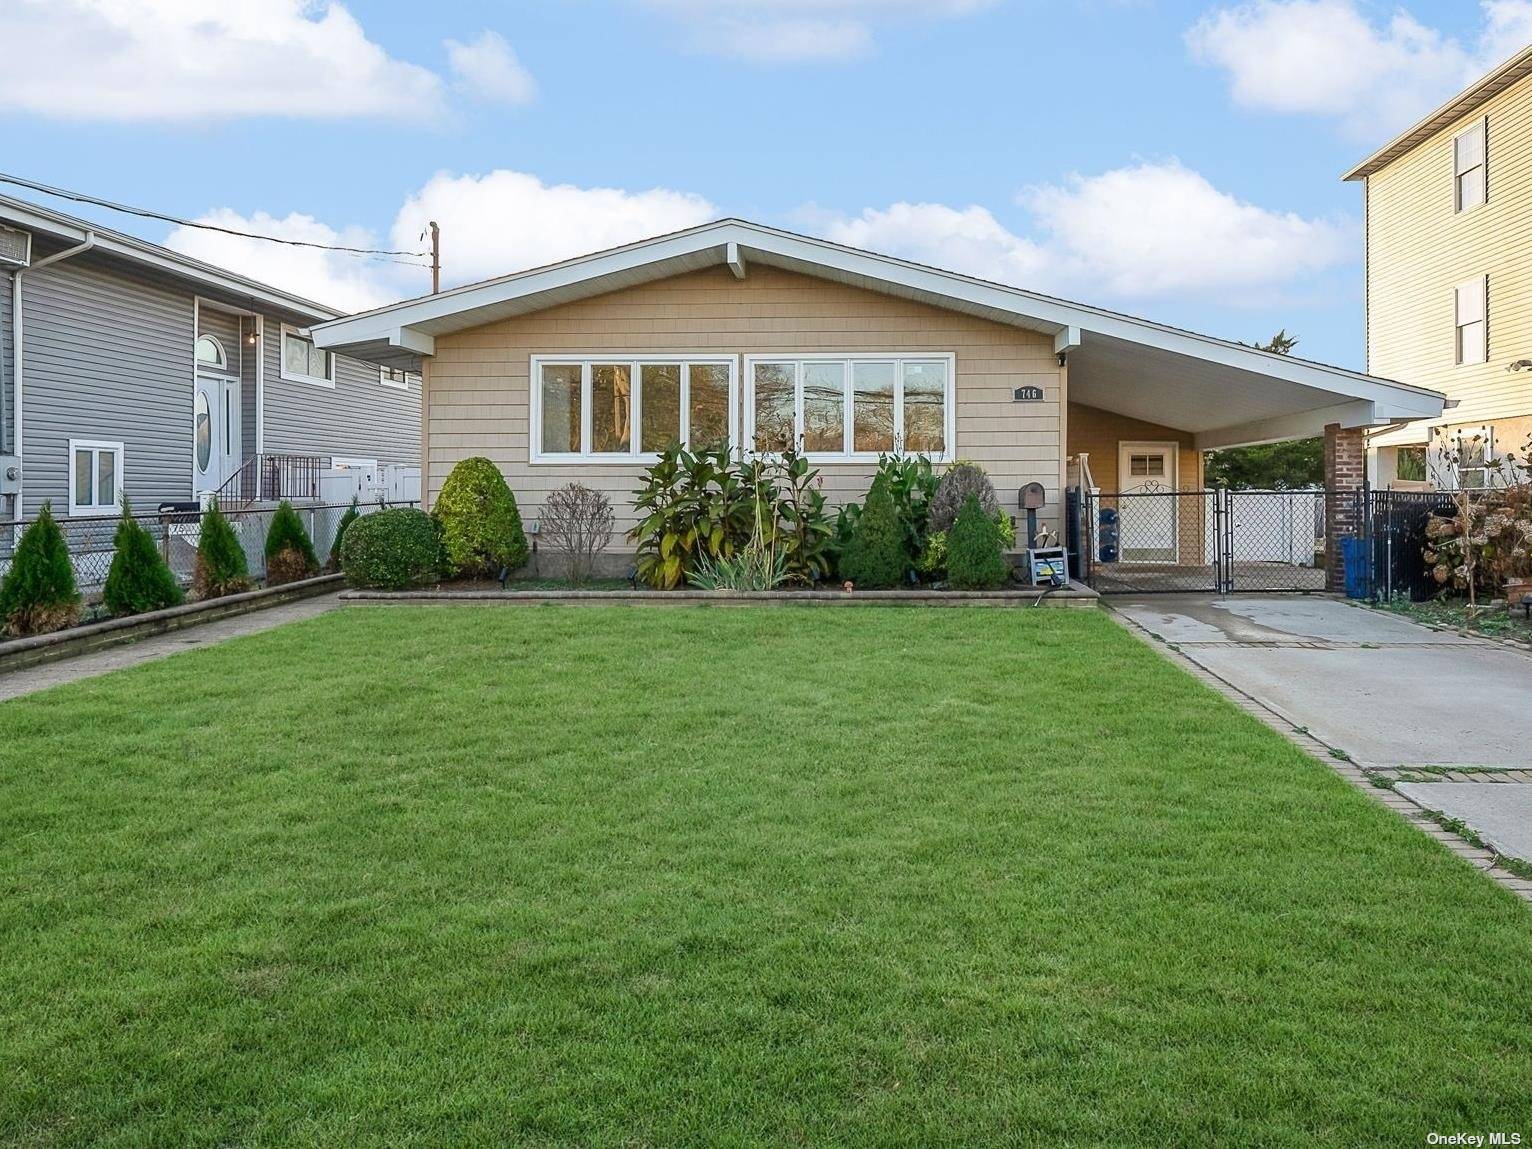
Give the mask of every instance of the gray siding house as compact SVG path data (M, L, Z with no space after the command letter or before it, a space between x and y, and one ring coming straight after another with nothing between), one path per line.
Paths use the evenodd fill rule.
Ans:
M39 206L0 195L0 510L7 519L32 518L47 499L62 519L115 514L125 494L138 510L153 511L161 503L217 500L224 507L241 507L282 498L312 502L350 486L405 497L419 466L420 378L317 349L308 338L309 325L338 317L337 311L143 241Z

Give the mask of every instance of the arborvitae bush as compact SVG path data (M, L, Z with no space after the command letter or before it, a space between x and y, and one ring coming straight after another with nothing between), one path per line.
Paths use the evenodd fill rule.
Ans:
M318 572L319 564L312 543L297 512L288 501L283 500L279 504L270 524L265 542L266 574L267 585L272 586L300 580Z
M973 463L959 462L946 471L941 477L930 506L928 529L933 532L950 531L968 496L976 494L984 511L993 518L998 513L998 501L992 482L982 468Z
M434 581L438 575L441 549L439 525L433 517L415 508L400 507L378 511L360 518L347 530L341 552L341 561L348 583L357 587L399 589Z
M349 506L338 523L327 566L332 570L339 570L341 565L340 558L342 545L345 533L352 523L360 516L358 498L354 495Z
M198 599L204 600L246 591L251 586L245 551L230 522L216 506L210 506L202 515L192 586Z
M948 537L947 571L950 584L955 590L992 589L1003 585L1009 576L1008 564L1002 552L1000 532L994 516L985 511L978 496L970 493L965 500Z
M125 498L122 517L114 535L114 554L103 590L103 602L112 615L132 615L166 608L183 602L184 594L149 531L132 518L128 503Z
M0 616L9 635L20 636L51 632L74 624L79 618L80 598L63 533L52 515L50 503L44 502L38 517L23 533L12 560L11 566L0 585Z
M884 478L880 475L874 481L839 562L839 576L864 589L894 588L906 583L907 555L894 504Z
M529 551L516 500L495 463L485 457L470 457L457 463L447 477L432 509L440 525L445 564L449 574L465 577L497 577L502 569L515 570L527 562Z

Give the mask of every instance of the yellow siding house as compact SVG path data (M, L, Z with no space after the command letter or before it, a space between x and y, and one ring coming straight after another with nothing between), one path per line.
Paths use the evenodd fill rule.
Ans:
M1467 448L1476 436L1488 447L1487 465L1509 452L1522 456L1532 435L1532 49L1531 45L1345 174L1346 181L1362 181L1365 190L1367 372L1446 393L1450 405L1439 418L1369 435L1371 476L1376 485L1483 485L1486 470L1468 467L1454 475L1441 445L1459 437Z

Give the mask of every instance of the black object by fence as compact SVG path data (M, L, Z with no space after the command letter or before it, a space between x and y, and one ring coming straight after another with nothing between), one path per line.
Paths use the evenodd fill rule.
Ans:
M1426 525L1432 515L1451 516L1456 512L1449 493L1381 490L1363 490L1354 493L1355 521L1360 524L1360 537L1366 540L1366 551L1370 556L1367 590L1371 598L1383 601L1405 598L1412 602L1434 597L1441 589L1424 557L1427 542Z

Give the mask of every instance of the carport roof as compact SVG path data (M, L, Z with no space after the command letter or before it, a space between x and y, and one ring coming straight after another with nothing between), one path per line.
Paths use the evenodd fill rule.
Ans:
M435 337L687 272L725 265L743 279L752 264L771 266L913 300L1046 334L1069 359L1069 399L1197 434L1199 446L1214 447L1315 435L1327 424L1367 426L1440 416L1445 398L1440 393L1307 360L1272 353L1137 318L736 219L725 220L330 321L312 329L319 346L369 361L411 368L433 353Z

